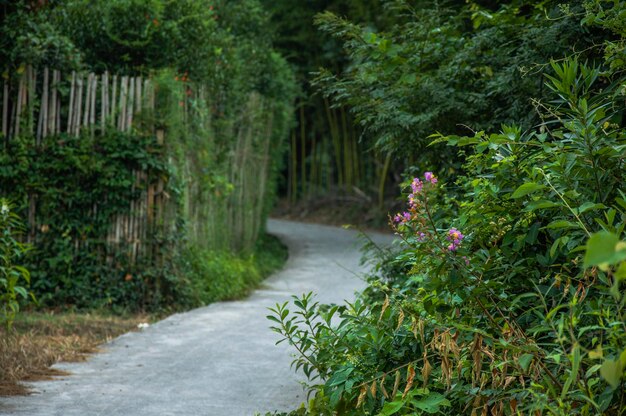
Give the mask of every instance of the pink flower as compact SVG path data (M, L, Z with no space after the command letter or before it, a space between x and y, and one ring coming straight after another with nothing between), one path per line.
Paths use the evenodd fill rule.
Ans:
M457 249L460 245L465 236L457 229L453 228L448 231L447 239L452 243L448 246L448 250L452 251L456 251Z
M430 184L435 184L439 181L438 180L433 173L434 172L425 172L424 176L426 181L432 183Z
M403 225L410 221L412 217L410 212L404 212L401 214L396 214L393 219L393 220L396 224Z
M423 187L423 182L418 178L414 178L411 184L411 187L413 191L413 194L416 194L421 192Z

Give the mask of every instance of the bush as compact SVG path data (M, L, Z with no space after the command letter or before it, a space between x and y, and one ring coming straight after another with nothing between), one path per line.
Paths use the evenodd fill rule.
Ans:
M626 342L624 276L626 212L625 183L626 130L614 122L622 111L623 92L608 87L599 92L594 89L600 71L569 59L561 64L553 64L554 73L547 84L557 98L547 111L551 116L539 130L522 133L520 128L506 127L498 134L478 133L473 137L436 136L436 140L465 150L464 175L454 184L445 184L430 172L407 183L409 208L393 218L394 228L402 238L402 252L373 279L369 289L354 304L321 308L307 295L294 301L295 313L278 304L272 316L276 330L299 350L295 365L312 378L319 377L316 406L343 414L479 414L625 415L624 370L626 366Z
M224 251L208 251L192 246L186 253L186 263L189 270L187 274L192 283L194 296L199 304L207 304L218 301L238 299L246 295L262 281L262 279L281 267L286 259L287 255L287 249L275 236L263 235L254 253L245 257Z
M12 206L6 199L0 198L0 321L10 329L15 318L20 309L20 300L25 301L30 298L34 299L28 288L30 281L30 274L28 270L19 264L23 258L29 247L19 241L23 230L23 226L19 218L15 213Z

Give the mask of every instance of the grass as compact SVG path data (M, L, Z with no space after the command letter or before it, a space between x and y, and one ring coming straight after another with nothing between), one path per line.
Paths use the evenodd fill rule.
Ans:
M28 394L28 389L19 382L50 379L51 377L65 374L49 367L61 361L76 362L85 360L88 355L97 351L99 345L136 328L138 324L150 319L145 315L137 315L122 317L96 313L84 313L22 312L16 319L13 330L8 331L5 327L0 327L0 396L19 395Z
M240 299L246 296L260 284L262 280L283 266L288 256L287 248L276 237L265 234L260 237L253 254L239 255L221 251L205 251L198 249L190 250L188 261L190 271L189 277L192 282L194 295L198 304L205 305L213 302Z

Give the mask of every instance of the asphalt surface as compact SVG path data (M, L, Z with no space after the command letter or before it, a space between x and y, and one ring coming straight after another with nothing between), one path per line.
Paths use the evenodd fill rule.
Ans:
M307 398L301 384L302 378L289 369L293 351L286 343L274 346L280 335L269 330L270 323L265 317L268 313L267 308L290 299L291 295L315 291L320 302L337 303L354 298L355 291L365 287L359 276L366 269L358 264L361 256L356 231L332 227L273 220L268 224L269 231L289 246L290 257L284 269L269 278L248 298L242 301L217 303L185 313L174 315L139 332L128 333L103 346L103 352L93 356L85 363L60 364L54 367L72 374L52 381L30 383L35 393L25 397L0 398L0 415L25 416L136 416L203 415L246 416L273 411L294 410ZM374 240L384 245L391 241L391 236L372 234Z

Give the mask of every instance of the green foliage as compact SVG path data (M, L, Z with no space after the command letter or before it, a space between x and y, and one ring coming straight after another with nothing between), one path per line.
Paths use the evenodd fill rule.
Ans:
M423 168L435 168L440 171L459 168L459 161L454 154L441 147L428 148L428 136L437 131L443 134L467 134L468 129L492 130L503 124L519 123L529 125L539 121L533 100L544 100L548 92L543 86L544 61L561 59L573 49L591 57L598 53L588 47L594 43L594 37L580 22L581 5L574 2L565 14L556 2L513 1L503 2L493 10L473 2L435 2L398 0L385 2L391 23L376 32L366 25L357 25L332 13L322 13L315 19L321 29L342 41L351 61L343 73L321 70L315 82L338 105L347 105L377 149L392 152L398 161L412 159Z
M135 186L134 170L151 170L158 177L171 178L164 150L153 137L110 131L92 138L89 133L76 137L68 135L50 136L39 146L35 146L32 139L17 139L9 141L6 150L0 157L0 188L10 191L10 195L25 211L31 197L37 203L37 223L28 225L38 231L33 242L34 246L27 259L33 278L32 288L43 305L61 304L79 307L104 307L110 305L126 305L132 308L156 308L177 303L180 283L171 268L147 264L132 264L129 246L122 244L114 250L105 242L113 220L117 215L129 213L131 202L139 197L141 189ZM181 230L154 229L152 237L162 241L154 249L168 253ZM180 192L171 183L165 190L174 197ZM98 204L98 214L93 216L93 208ZM164 264L171 264L173 259L170 255ZM165 282L157 287L157 280Z
M434 180L431 174L412 180L408 211L393 222L403 241L393 260L383 263L362 296L351 305L326 307L313 303L308 295L295 300L295 313L286 305L278 305L271 317L277 331L300 351L295 366L322 380L311 388L318 393L317 405L340 414L477 414L624 415L626 342L624 279L626 200L624 192L625 129L615 122L623 110L623 92L609 84L600 93L594 85L600 80L599 70L572 59L552 64L554 75L549 75L547 85L557 99L543 108L547 114L540 128L523 133L519 127L506 127L498 134L477 133L471 137L434 135L437 145L446 143L462 153L464 174L453 185Z
M186 260L186 265L189 269L186 274L192 283L194 296L199 304L207 304L218 301L238 299L248 294L250 290L258 285L262 279L281 267L287 259L287 249L277 238L266 235L259 240L259 244L254 253L245 257L224 251L208 251L192 247L185 252Z
M20 300L25 301L30 297L34 298L27 288L30 284L30 273L22 264L23 258L29 247L19 241L24 226L11 205L5 198L0 198L0 316L0 320L9 330L20 308Z

